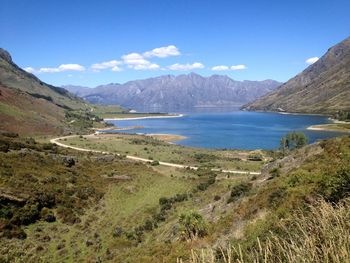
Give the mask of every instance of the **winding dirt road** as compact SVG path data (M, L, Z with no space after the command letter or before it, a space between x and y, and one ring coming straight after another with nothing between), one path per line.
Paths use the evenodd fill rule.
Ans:
M76 147L64 144L58 140L60 140L77 137L79 135L69 135L71 136L67 136L55 138L50 140L51 143L62 147L67 148L73 149L79 151L90 152L106 154L116 154L117 156L121 156L121 154L105 151L88 149L84 148ZM223 170L216 168L214 168L210 170L213 171L220 172L224 173L239 174L260 175L262 173L258 172L254 172L237 170ZM190 166L179 164L165 162L159 161L159 165L178 168L198 170L198 167L194 166ZM142 158L141 157L126 155L126 158L131 160L149 163L152 163L154 160Z

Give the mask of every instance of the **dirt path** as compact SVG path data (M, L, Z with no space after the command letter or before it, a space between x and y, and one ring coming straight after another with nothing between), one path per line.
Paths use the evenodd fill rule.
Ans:
M67 148L73 149L79 151L90 152L106 154L115 154L119 156L122 154L119 154L106 151L88 149L84 148L76 147L64 144L61 142L59 142L59 140L76 137L79 135L69 135L71 136L67 136L55 138L50 140L51 143L62 147ZM217 168L213 168L212 171L235 174L243 174L258 175L262 174L259 172L253 172L237 170L222 170ZM198 167L194 166L190 166L179 164L165 162L159 161L159 164L164 166L173 167L177 168L198 170ZM152 163L154 160L147 159L139 157L134 156L126 155L126 158L129 159L142 162Z

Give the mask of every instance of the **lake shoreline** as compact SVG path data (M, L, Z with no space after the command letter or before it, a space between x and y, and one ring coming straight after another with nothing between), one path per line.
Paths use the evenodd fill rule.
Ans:
M332 123L330 124L324 124L314 125L307 127L307 130L318 131L324 131L335 132L339 132L350 133L350 129L342 127L336 124L339 124L337 123Z
M133 129L125 130L126 133L130 133L146 135L151 134L166 134L187 136L184 138L173 140L176 144L184 146L217 149L242 149L246 150L259 149L274 149L278 147L278 142L288 131L301 130L306 133L311 143L318 140L337 136L336 132L341 136L341 131L322 132L313 131L306 128L311 125L326 124L331 122L324 116L297 114L288 114L288 115L264 112L252 112L236 111L235 112L203 113L186 114L187 118L179 118L182 114L166 116L145 116L138 118L121 119L127 122L110 121L117 126L124 126L141 125L145 127L139 130ZM111 130L107 133L118 132L118 128L113 131Z
M179 118L185 116L184 114L173 114L175 115L171 115L155 116L150 116L136 117L118 118L105 118L104 121L114 121L119 120L117 121L128 120L133 120L148 119L152 119L169 118Z

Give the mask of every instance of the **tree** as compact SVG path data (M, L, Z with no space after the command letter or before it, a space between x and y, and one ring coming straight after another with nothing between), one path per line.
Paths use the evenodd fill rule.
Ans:
M179 221L181 233L184 239L189 240L195 240L196 238L206 236L208 227L206 222L202 215L195 211L187 211L189 212L182 213L179 218Z
M308 141L308 139L306 135L302 132L298 132L294 131L287 134L287 135L281 138L280 143L280 148L284 154L287 150L291 150L300 148L306 145Z

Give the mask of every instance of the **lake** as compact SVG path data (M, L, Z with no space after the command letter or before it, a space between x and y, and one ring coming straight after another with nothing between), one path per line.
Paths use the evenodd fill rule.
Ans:
M319 131L306 130L311 125L330 123L327 117L323 116L309 115L301 115L270 113L238 111L232 112L189 113L184 116L177 118L144 119L126 120L120 120L108 121L119 127L138 126L144 127L139 129L120 131L124 133L151 133L174 134L182 135L188 138L175 143L186 146L209 148L232 149L276 149L279 145L280 138L290 131L301 131L305 133L309 139L310 143L323 139L332 137L342 134L337 132Z

